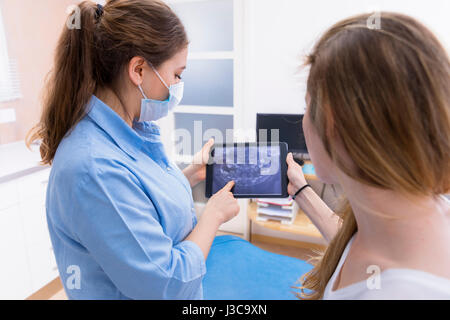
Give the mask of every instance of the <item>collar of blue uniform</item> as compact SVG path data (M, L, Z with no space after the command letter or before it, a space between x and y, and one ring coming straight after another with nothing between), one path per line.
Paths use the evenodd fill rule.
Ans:
M102 101L93 95L87 106L88 107L87 111L88 116L108 134L124 152L134 159L136 159L144 141L138 133L132 128L114 111Z
M147 142L152 142L150 143L158 142L156 143L161 142L160 135L160 128L155 122L151 121L149 121L139 122L135 120L133 123L133 129Z

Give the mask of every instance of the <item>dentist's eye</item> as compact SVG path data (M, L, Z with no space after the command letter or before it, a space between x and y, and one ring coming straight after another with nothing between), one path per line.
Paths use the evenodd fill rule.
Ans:
M180 75L176 75L176 79L177 77L180 81L182 78Z

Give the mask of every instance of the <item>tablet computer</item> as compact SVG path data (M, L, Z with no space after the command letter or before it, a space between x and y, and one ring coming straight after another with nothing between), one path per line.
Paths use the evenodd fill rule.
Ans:
M231 191L236 198L285 198L289 196L287 192L287 168L286 159L288 147L286 143L281 142L277 143L245 143L223 144L215 144L211 150L209 159L206 170L206 197L210 197L225 186L230 181L235 181L235 185Z

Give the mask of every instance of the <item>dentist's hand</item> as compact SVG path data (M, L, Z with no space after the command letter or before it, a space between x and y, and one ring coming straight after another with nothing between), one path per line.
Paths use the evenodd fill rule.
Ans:
M194 155L192 163L182 171L188 180L192 188L200 182L206 179L206 165L209 159L209 155L212 147L214 144L214 139L211 138L202 148L201 150Z
M233 181L229 181L224 187L211 197L207 203L202 215L212 219L220 225L232 219L239 213L240 209L238 202L234 197L231 191L236 182Z
M292 153L288 153L286 160L286 161L288 165L287 175L289 180L288 189L288 191L287 189L289 195L293 195L303 186L307 184L306 180L303 173L302 168L298 163L297 164L293 158L293 157Z
M189 235L184 239L194 242L199 246L203 253L205 260L207 259L213 241L216 236L218 228L224 223L236 216L239 212L240 209L237 201L231 192L231 190L234 185L234 181L230 181L225 187L212 196L207 203L203 213L199 219L198 223Z

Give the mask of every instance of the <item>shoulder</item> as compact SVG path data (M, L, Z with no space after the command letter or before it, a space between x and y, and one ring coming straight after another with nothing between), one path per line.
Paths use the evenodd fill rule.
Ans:
M93 121L86 115L82 120L71 129L61 141L56 152L54 162L67 162L78 159L79 157L83 158L85 155L90 156L99 156L104 155L110 157L114 157L120 154L117 147L111 137Z
M58 147L52 166L53 175L56 180L67 185L75 186L88 179L96 179L105 173L123 175L128 175L132 173L128 170L126 155L118 149L114 142L105 132L86 116L75 126L71 132L67 134Z

